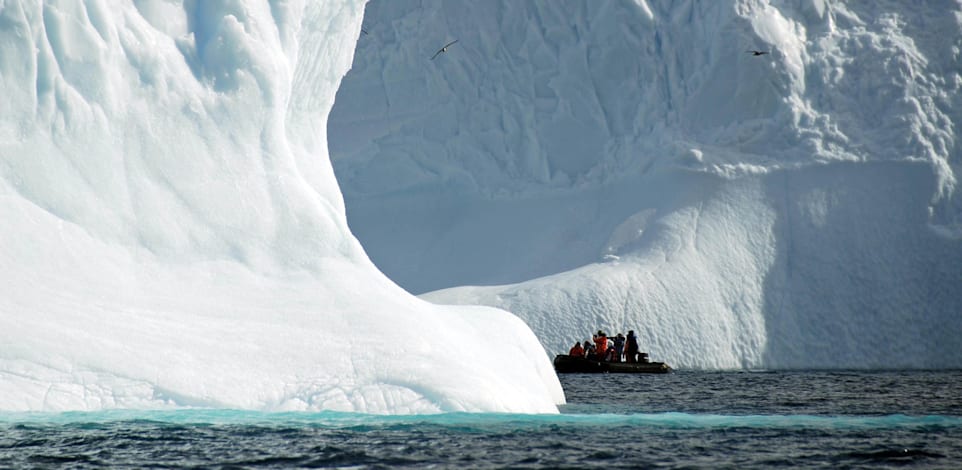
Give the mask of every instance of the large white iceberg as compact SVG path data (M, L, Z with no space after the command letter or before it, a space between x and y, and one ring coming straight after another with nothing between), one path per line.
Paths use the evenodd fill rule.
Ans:
M811 0L490 2L375 0L369 3L352 70L346 75L330 118L332 160L346 199L348 221L374 262L403 287L422 296L438 303L479 303L507 308L527 321L550 353L563 352L598 329L639 332L643 349L677 367L708 368L925 368L962 367L962 198L957 182L962 160L957 128L962 122L962 7L953 2L854 2ZM434 61L426 60L438 47L454 39L460 40Z
M343 203L327 154L326 121L340 80L350 66L365 7L361 1L136 1L13 1L0 2L0 299L0 410L81 410L191 406L278 410L339 410L375 413L414 413L455 411L554 412L565 397L543 349L530 329L514 315L488 307L439 307L409 295L378 272L347 228Z

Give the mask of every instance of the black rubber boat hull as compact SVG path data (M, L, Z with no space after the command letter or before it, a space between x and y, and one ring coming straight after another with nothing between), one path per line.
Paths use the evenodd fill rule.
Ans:
M667 373L671 371L671 367L666 364L661 362L633 363L621 362L617 363L598 361L584 358L565 355L557 355L554 359L553 364L557 373Z

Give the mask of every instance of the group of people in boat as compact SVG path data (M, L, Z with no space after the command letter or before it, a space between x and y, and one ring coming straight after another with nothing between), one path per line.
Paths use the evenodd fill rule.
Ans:
M611 339L602 329L596 333L592 335L592 341L585 340L583 344L578 342L570 349L569 356L582 357L598 361L613 362L626 362L630 363L641 362L647 362L647 354L640 352L637 338L633 330L629 330L627 336L619 332Z

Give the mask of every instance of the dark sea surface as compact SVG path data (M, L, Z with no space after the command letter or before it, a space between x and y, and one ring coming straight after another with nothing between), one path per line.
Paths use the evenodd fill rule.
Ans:
M0 468L163 468L167 467L230 468L279 467L392 468L413 467L462 468L962 468L962 371L869 372L865 371L719 372L678 371L664 375L561 375L568 402L558 415L471 414L461 413L421 416L379 416L345 413L263 413L227 410L123 411L87 413L0 414Z

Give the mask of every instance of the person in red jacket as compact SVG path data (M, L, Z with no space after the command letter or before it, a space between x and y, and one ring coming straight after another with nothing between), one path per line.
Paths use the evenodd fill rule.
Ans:
M580 342L576 342L574 346L569 350L569 356L578 357L583 357L585 353L585 352Z
M608 340L606 335L603 330L599 330L596 335L593 335L593 339L595 344L596 356L598 360L604 360L605 356L608 346Z

